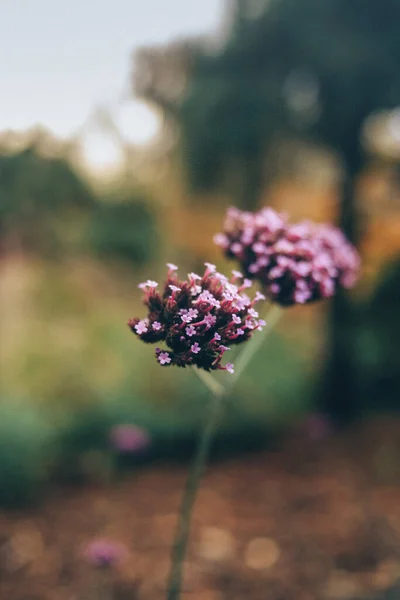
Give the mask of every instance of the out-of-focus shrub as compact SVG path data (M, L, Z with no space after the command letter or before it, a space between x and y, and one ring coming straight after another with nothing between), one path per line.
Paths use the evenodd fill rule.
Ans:
M51 439L49 429L41 419L24 405L15 406L9 403L0 405L0 506L11 508L22 506L31 502L37 498L40 488L46 477L46 468L49 462L49 452Z
M91 220L88 233L88 241L93 251L98 255L107 258L124 260L142 264L153 258L158 246L158 234L154 215L146 202L139 198L127 198L111 201L105 201L98 204Z
M63 426L59 429L55 467L55 474L59 480L78 483L88 480L107 480L118 465L111 437L112 432L116 426L127 425L141 426L145 428L147 423L152 421L148 418L143 418L143 412L151 412L151 408L146 408L146 404L135 397L111 398L93 400L90 404L72 411L66 416ZM146 459L146 455L142 454L140 459Z
M3 251L20 250L40 253L50 258L57 254L69 242L70 230L76 228L76 224L93 204L94 200L93 194L80 178L66 159L44 157L32 146L14 154L0 154L0 246Z
M6 404L0 408L0 504L15 506L31 500L37 496L44 478L68 483L107 482L122 469L135 469L151 461L160 460L186 461L191 455L198 440L199 430L208 410L209 392L197 379L193 370L185 369L174 374L167 370L160 370L158 378L153 379L152 364L157 368L150 348L139 371L135 370L115 388L86 390L86 397L66 396L54 397L53 403L42 405L42 410L46 409L46 417L53 425L51 439L47 428L33 412ZM303 356L284 338L275 333L275 339L265 345L251 365L238 388L233 391L212 449L212 457L224 457L258 449L270 444L282 427L296 415L309 408L312 373L305 369ZM124 424L140 427L148 433L150 444L143 453L117 454L110 438L113 429ZM143 368L148 375L142 383L140 394L137 389ZM133 347L132 366L139 359ZM226 383L226 374L219 374L220 380ZM52 452L47 452L49 440Z
M57 450L54 475L60 481L72 483L79 483L87 479L101 480L108 477L112 469L106 441L108 433L115 422L103 406L93 403L69 415L58 433Z
M113 396L98 397L84 407L77 406L70 413L60 434L58 475L70 481L82 481L91 476L98 478L109 474L110 464L110 453L115 454L110 435L114 427L129 424L143 428L148 434L151 442L145 452L117 458L112 467L134 467L152 460L166 459L185 460L190 456L197 442L200 428L208 409L209 393L190 368L179 371L173 379L169 370L161 370L157 387L149 386L139 398L133 391L137 385L137 374L123 383ZM225 456L259 448L268 444L282 427L297 415L309 409L312 397L311 389L312 373L305 369L303 358L280 335L275 335L274 341L266 345L252 365L238 388L233 391L218 431L213 448L213 456ZM226 382L226 374L220 374L219 380Z

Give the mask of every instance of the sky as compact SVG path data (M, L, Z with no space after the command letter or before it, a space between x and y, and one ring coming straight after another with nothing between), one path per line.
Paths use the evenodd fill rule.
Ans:
M222 18L224 0L203 0L196 2L189 0L54 0L0 0L0 132L7 129L23 130L39 124L48 128L58 136L68 137L78 132L87 118L96 106L119 107L119 119L132 141L143 142L155 131L156 123L154 115L137 102L127 100L132 51L136 46L161 44L177 38L217 31ZM122 97L126 101L121 105Z

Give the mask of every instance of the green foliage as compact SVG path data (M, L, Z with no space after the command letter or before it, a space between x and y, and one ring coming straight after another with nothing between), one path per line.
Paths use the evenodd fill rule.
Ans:
M48 428L35 412L24 405L12 405L8 403L2 403L0 409L0 506L13 508L25 505L36 499L46 474L46 466L49 461L50 437Z
M153 258L158 246L158 241L155 217L145 200L135 197L98 202L89 226L88 239L90 245L94 252L103 257L115 258L142 264Z
M148 399L143 392L140 398L128 391L116 390L115 397L105 396L94 401L88 406L76 409L63 432L64 446L80 453L91 449L104 450L108 445L108 433L115 424L133 423L148 430L153 440L165 449L169 438L176 443L180 439L196 439L198 428L203 418L209 398L209 392L198 379L191 368L172 373L166 369L160 370L157 364L159 377L166 381L162 401L155 397L150 387ZM240 436L246 431L253 431L259 427L265 431L279 423L283 423L309 406L312 374L305 370L305 359L278 335L274 335L254 360L237 389L233 390L228 409L221 424L220 433L224 436ZM223 383L229 384L226 373L214 375Z
M255 414L264 412L264 419L273 423L286 421L287 419L309 407L312 401L313 379L315 374L310 366L310 356L307 357L306 340L297 341L296 345L276 333L271 333L265 344L255 356L251 364L243 375L240 389L247 402L243 402L243 408L255 407ZM244 395L247 388L247 396ZM296 346L301 343L301 347Z
M88 405L71 407L71 402L66 402L66 411L58 437L56 465L56 477L69 481L83 481L90 477L98 477L110 474L112 449L109 440L110 430L116 425L127 423L142 427L150 433L151 446L143 455L127 457L122 461L124 466L134 466L150 460L163 459L184 460L191 455L197 441L200 427L205 417L210 396L208 391L197 379L192 369L186 369L173 373L156 365L163 391L160 399L153 386L139 397L131 391L138 383L136 379L114 391L114 395L106 394L93 397ZM304 359L281 338L275 335L260 353L238 388L234 390L219 428L214 446L214 455L235 454L262 446L269 442L273 431L278 431L288 420L310 407L312 374L306 371ZM227 384L227 376L224 372L218 379Z
M13 243L20 249L37 251L48 256L53 256L63 243L68 225L74 226L76 213L81 214L91 208L94 200L92 194L65 159L42 157L34 147L29 147L19 153L0 155L0 231L2 238L2 244Z
M191 369L175 371L159 368L150 352L138 370L147 372L152 383L145 387L139 372L112 389L105 384L103 392L96 383L91 389L89 379L84 396L66 396L64 392L42 407L52 428L51 432L33 411L4 403L1 408L0 421L0 504L12 507L31 501L37 497L42 483L49 480L73 483L106 482L121 468L136 468L154 459L186 461L192 454L198 439L199 429L207 413L209 392L197 379ZM304 358L282 338L275 334L253 362L238 388L233 393L213 447L213 457L222 457L260 448L272 442L277 431L296 414L304 411L310 403L310 386L311 374L304 370ZM110 431L114 426L125 423L134 424L149 431L151 446L142 455L117 457L110 444ZM219 374L221 381L226 380L227 374ZM137 362L133 354L132 363ZM133 391L140 387L142 392Z
M152 258L157 247L157 235L155 219L144 198L127 194L121 198L98 198L80 178L65 158L45 158L32 146L18 153L0 155L0 242L4 247L38 253L52 259L71 251L81 251L85 248L98 255L125 260L141 264Z
M100 479L108 474L112 467L107 442L109 432L115 421L105 412L103 407L93 404L71 414L58 433L57 450L54 468L54 476L60 481L72 483L90 479Z
M122 395L115 398L100 399L85 407L71 412L58 434L57 453L54 473L58 479L70 482L83 482L89 480L107 478L116 467L130 467L159 458L183 457L189 455L183 449L192 448L197 437L198 413L195 406L177 413L175 412L177 400L168 408L158 409L150 402L142 401L135 397ZM151 439L151 445L147 451L137 456L125 457L118 457L110 442L110 433L113 427L122 424L132 424L142 427L148 431Z

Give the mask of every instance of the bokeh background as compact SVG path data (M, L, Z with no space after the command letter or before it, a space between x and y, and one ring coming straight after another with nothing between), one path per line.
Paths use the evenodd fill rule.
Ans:
M53 2L46 0L4 0L0 6L0 278L1 317L0 466L0 540L4 593L10 598L79 598L90 577L79 571L78 545L102 532L123 536L126 519L135 527L132 565L118 579L129 597L160 597L162 585L150 566L167 561L182 482L209 396L189 370L159 369L152 350L132 336L125 322L142 312L138 282L163 278L167 260L179 264L182 273L198 269L206 259L230 270L211 240L231 204L251 210L268 205L288 213L293 218L338 223L362 256L362 277L356 289L314 306L288 309L280 324L241 379L216 439L207 498L200 497L198 534L204 558L192 561L191 597L205 589L203 598L275 598L364 598L348 581L349 572L376 571L389 590L400 573L399 543L400 513L391 523L389 552L360 567L332 564L340 543L331 539L323 552L304 561L322 568L302 583L306 567L301 561L284 562L300 538L304 540L304 514L290 543L278 537L285 528L272 509L305 488L318 495L325 484L332 494L343 488L336 509L326 509L325 520L339 519L353 502L363 534L356 528L354 538L369 548L380 546L370 529L382 536L388 526L360 501L371 487L385 485L393 506L400 505L398 492L400 451L397 412L400 407L400 212L400 3L396 0L216 0L188 3L180 0ZM245 544L260 534L277 546L260 546L272 564L237 558L244 570L229 568L227 556L213 560L228 533ZM151 441L141 453L115 451L109 433L123 423L143 428ZM272 477L281 487L257 499L241 490L264 489ZM246 507L220 529L225 516L242 497ZM251 522L253 511L265 513L278 529L273 535L261 517ZM215 582L204 581L204 561L212 561ZM365 552L341 540L351 557ZM151 549L139 545L153 528ZM147 530L141 509L151 505ZM69 533L46 537L46 528ZM376 592L377 584L363 582L364 588ZM343 591L329 597L328 586ZM309 506L310 516L318 514L318 506ZM329 485L317 478L330 473ZM294 584L282 592L278 585Z

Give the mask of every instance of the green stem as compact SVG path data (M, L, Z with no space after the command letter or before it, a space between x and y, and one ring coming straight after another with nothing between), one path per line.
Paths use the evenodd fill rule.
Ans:
M172 564L169 584L168 589L167 600L178 600L180 595L182 580L184 560L190 532L191 515L199 485L208 456L212 440L217 427L222 407L222 402L225 391L223 387L214 380L212 382L208 379L201 377L205 372L199 371L199 376L205 381L207 381L207 386L213 391L213 395L210 406L210 411L200 438L198 447L189 475L186 486L180 511L176 536L172 554Z
M191 516L199 485L209 453L212 440L214 436L222 409L224 396L237 380L255 353L259 348L268 334L279 319L283 310L274 304L268 312L263 333L255 337L253 342L247 346L245 351L241 354L237 363L236 373L229 386L225 387L216 380L210 373L197 368L195 372L212 393L212 397L210 405L210 411L201 434L197 450L190 470L183 497L172 555L172 563L167 595L167 600L179 600L181 589L184 562L190 531Z
M221 395L221 396L225 394L225 387L215 379L210 372L205 371L202 369L196 369L195 371L197 375L210 390L215 396Z
M247 344L245 349L236 362L235 374L233 383L237 381L252 358L263 343L265 339L275 325L276 325L283 313L283 309L277 304L273 304L268 311L265 318L266 324L262 331L258 334L254 335L253 341Z

